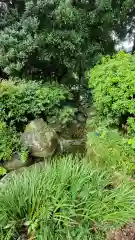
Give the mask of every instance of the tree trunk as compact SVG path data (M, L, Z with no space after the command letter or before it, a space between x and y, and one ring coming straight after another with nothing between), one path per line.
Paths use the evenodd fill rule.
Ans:
M134 54L135 50L135 36L134 34L134 39L133 43L132 54Z
M79 74L77 75L79 75L78 78L79 76L78 85L77 100L76 98L77 101L77 105L79 108L80 100L80 95L81 91L79 90L81 90L82 78L82 60L80 58L80 60Z

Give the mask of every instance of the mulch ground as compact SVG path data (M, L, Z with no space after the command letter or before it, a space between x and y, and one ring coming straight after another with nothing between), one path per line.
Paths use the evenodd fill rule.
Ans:
M135 240L135 223L131 223L126 226L124 226L120 229L116 231L114 231L108 234L108 236L107 240Z

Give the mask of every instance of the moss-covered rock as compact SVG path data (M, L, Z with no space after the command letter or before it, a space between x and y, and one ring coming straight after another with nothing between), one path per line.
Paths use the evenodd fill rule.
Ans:
M28 148L31 155L31 156L35 157L44 158L52 156L56 149L58 145L58 137L55 131L48 126L43 120L44 119L36 119L32 121L26 126L26 127L24 132L21 137L22 144Z

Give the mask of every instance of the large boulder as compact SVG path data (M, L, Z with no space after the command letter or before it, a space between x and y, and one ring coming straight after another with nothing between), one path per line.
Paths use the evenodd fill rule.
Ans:
M52 156L56 149L58 145L58 137L55 131L48 126L43 120L44 119L37 119L32 121L27 125L25 130L21 137L21 140L24 146L28 148L30 152L31 156L35 157L44 158Z

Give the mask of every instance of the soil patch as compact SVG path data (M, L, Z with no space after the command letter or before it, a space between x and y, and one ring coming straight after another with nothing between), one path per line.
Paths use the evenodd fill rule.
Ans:
M127 225L122 227L122 228L116 231L114 231L108 234L108 236L107 240L135 240L135 223L131 223Z

